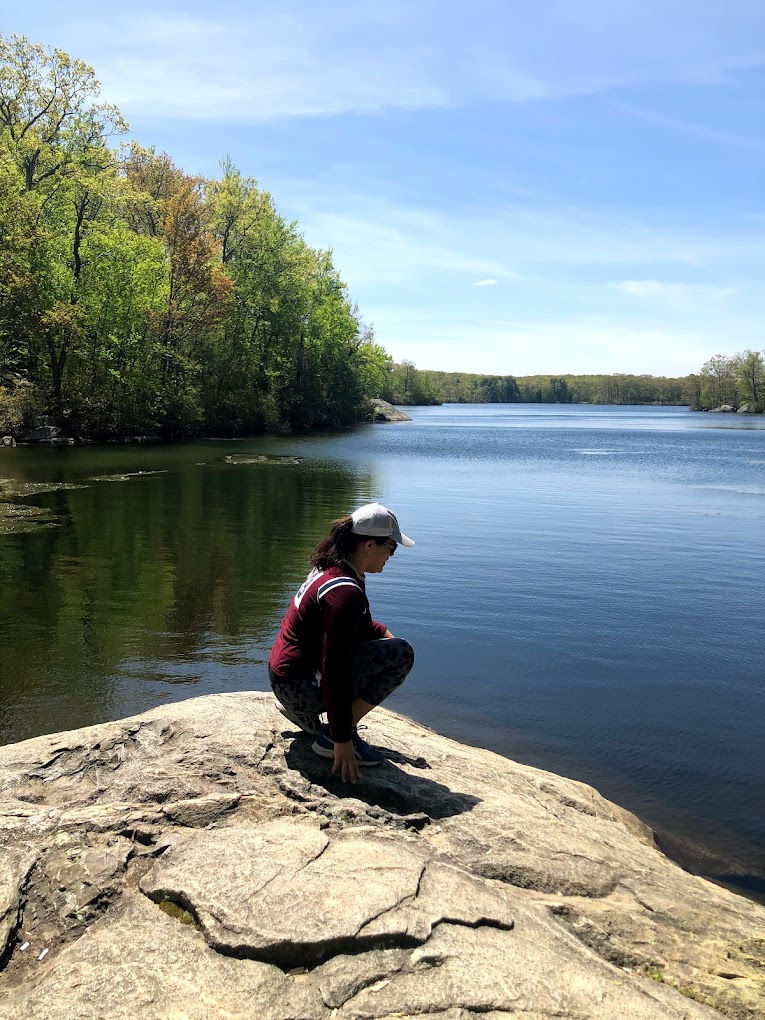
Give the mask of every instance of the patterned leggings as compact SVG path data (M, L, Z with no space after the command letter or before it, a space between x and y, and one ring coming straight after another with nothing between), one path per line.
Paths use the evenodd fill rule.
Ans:
M414 664L414 653L410 644L402 638L384 638L367 642L359 646L354 663L352 678L354 699L358 697L375 706L381 704L404 680ZM298 715L308 717L320 715L325 709L320 680L312 675L298 678L284 678L276 676L269 668L269 677L274 694L281 703Z

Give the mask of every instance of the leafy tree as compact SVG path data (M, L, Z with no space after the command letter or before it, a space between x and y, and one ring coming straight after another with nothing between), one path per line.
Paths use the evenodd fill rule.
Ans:
M227 157L221 164L223 174L221 181L208 181L206 197L210 206L214 234L219 245L221 261L225 265L244 252L248 241L257 235L263 219L273 215L273 207L270 194L258 191L257 181L252 178L245 178Z
M94 103L101 89L91 68L59 50L49 51L18 36L0 37L0 137L3 153L5 189L26 200L21 211L31 231L23 257L16 269L16 278L22 285L13 297L24 295L23 308L15 308L16 324L24 333L19 343L28 349L27 365L40 383L49 387L53 411L61 421L66 417L65 376L70 352L81 343L85 334L83 310L79 307L79 286L82 269L82 244L89 222L98 214L101 202L92 183L112 165L113 157L105 142L110 134L124 129L124 123L115 108ZM8 167L14 167L18 178L12 182Z
M704 381L700 375L692 373L688 378L688 391L687 389L688 402L692 409L697 410L703 406L702 402L703 386Z
M713 355L702 367L701 374L705 381L704 390L706 395L712 394L712 402L719 406L726 403L736 403L736 364L734 359L721 354Z
M550 378L550 390L553 402L558 403L570 403L572 399L566 378Z
M390 391L392 402L407 405L427 405L440 403L435 386L430 377L430 373L419 371L413 362L405 360L392 367Z
M765 402L765 360L761 351L746 350L739 357L737 364L737 370L740 378L744 384L748 397L758 410L762 409Z
M126 130L126 126L116 107L92 102L100 95L100 85L92 68L58 49L46 50L43 46L32 44L24 36L11 35L9 39L0 35L0 129L3 133L6 150L21 173L27 191L43 188L50 194L56 190L63 178L82 169L99 169L101 158L107 157L103 142L109 134Z

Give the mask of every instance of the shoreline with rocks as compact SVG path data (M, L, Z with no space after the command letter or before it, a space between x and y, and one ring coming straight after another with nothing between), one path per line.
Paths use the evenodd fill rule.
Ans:
M15 433L0 434L0 447L15 447L19 445L75 446L79 445L129 443L169 443L221 438L219 436L205 435L187 436L182 439L174 439L138 430L125 435L96 437L78 434L69 435L49 417L39 417L34 423L32 427ZM377 399L370 401L367 410L356 424L373 423L387 423L411 421L409 416L385 400ZM250 436L229 438L254 438L258 436L288 432L289 429L282 427L277 429L263 432Z

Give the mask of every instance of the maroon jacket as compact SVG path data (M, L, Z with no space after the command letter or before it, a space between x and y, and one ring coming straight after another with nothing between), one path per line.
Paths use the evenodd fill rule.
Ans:
M277 677L298 678L320 675L325 706L334 739L340 742L350 740L352 732L352 703L354 699L351 670L359 644L384 637L387 628L372 619L363 581L350 568L334 566L322 571L314 568L294 597L284 618L269 658L270 668Z

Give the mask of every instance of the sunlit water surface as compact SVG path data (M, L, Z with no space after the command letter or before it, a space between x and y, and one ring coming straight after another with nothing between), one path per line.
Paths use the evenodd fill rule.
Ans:
M55 481L60 489L16 497L17 503L46 511L32 530L0 534L0 740L7 742L138 713L158 704L218 691L267 689L266 658L283 610L329 520L373 498L392 505L417 548L399 551L382 576L368 579L374 616L414 644L417 658L414 674L388 704L451 736L589 783L679 840L665 843L688 864L757 896L765 891L765 754L762 734L765 703L762 590L765 561L765 417L697 414L684 409L525 405L451 406L412 409L413 423L362 427L339 433L202 442L171 447L123 446L0 449L0 487L10 491ZM300 463L228 463L226 456L248 454L298 455Z

